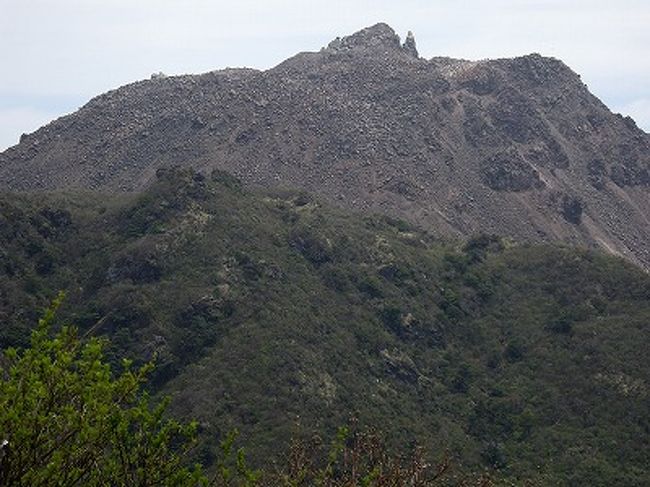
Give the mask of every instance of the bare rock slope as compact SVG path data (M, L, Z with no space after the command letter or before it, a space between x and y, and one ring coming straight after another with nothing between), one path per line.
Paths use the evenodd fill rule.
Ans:
M650 268L650 135L637 128L633 120L611 113L563 62L535 54L518 58L471 62L440 57L427 60L419 58L412 34L402 43L390 26L379 24L330 43L318 53L301 53L269 70L230 69L199 75L168 77L156 76L98 96L77 112L48 124L0 155L0 188L23 191L75 188L128 192L144 187L161 165L187 165L203 170L226 169L252 185L297 187L312 191L341 206L399 216L454 237L485 231L529 241L557 241L603 248Z

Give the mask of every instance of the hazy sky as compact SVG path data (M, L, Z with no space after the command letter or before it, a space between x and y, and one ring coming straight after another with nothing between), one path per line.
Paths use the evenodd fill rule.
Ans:
M381 21L390 24L403 38L408 30L414 31L421 57L441 55L474 59L515 56L535 52L559 58L566 62L613 111L631 115L644 130L650 129L650 0L363 0L359 1L245 0L0 0L0 150L16 143L21 133L32 131L51 120L78 108L93 96L161 70L167 74L196 73L232 66L268 68L299 51L317 50L336 36L342 36Z

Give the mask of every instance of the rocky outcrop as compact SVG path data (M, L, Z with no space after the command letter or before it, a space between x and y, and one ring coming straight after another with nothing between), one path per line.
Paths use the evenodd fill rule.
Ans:
M419 56L416 45L415 37L410 30L407 34L405 41L402 46L403 50L408 54L417 59Z
M512 59L469 61L438 57L428 60L419 58L412 34L403 42L388 25L379 24L335 40L319 52L301 53L269 70L231 69L190 76L155 77L100 95L76 112L23 137L20 144L0 154L0 188L15 190L43 190L73 188L109 191L134 191L146 185L160 167L183 164L205 171L224 169L251 185L296 187L317 193L338 205L364 211L382 212L418 223L442 235L461 236L484 232L533 241L558 241L608 249L648 268L650 259L650 136L637 128L633 121L610 112L563 62L535 54Z
M540 179L539 174L534 168L534 166L528 162L515 150L509 150L493 155L484 162L482 170L483 174L483 182L492 189L498 191L507 191L514 192L530 190L534 188L541 189L544 185Z

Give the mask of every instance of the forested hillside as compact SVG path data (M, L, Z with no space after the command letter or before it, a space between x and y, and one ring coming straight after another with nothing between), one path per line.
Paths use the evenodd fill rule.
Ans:
M197 455L210 468L224 434L236 426L253 462L268 463L292 434L331 433L354 416L361 424L380 427L396 445L418 440L438 460L445 451L467 472L491 468L517 483L527 478L546 485L646 485L650 480L647 452L650 445L649 399L650 276L621 259L571 247L520 244L483 234L464 241L447 241L404 222L383 216L359 215L330 208L304 192L244 190L235 178L219 171L208 176L185 170L159 170L155 182L140 194L99 195L95 193L3 194L0 198L0 346L26 345L33 324L60 289L68 293L59 318L76 323L88 336L108 336L111 341L110 357L130 356L140 363L155 357L157 368L149 386L156 393L172 395L171 412L184 419L198 418L202 445Z

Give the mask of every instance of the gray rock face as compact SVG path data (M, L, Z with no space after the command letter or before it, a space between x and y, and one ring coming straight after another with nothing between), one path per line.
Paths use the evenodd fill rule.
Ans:
M418 58L419 56L416 45L415 38L412 32L409 31L405 40L402 46L405 52L415 58Z
M143 188L161 166L184 165L207 171L218 169L229 171L250 185L297 187L316 193L335 204L363 211L383 212L409 220L448 236L465 236L484 231L528 241L558 241L607 249L650 268L650 136L637 128L633 121L610 112L563 62L535 54L518 58L475 62L438 57L428 60L419 58L412 35L403 44L390 26L379 24L333 42L319 52L298 54L270 70L230 69L198 75L157 78L128 85L95 98L79 110L21 138L20 144L0 154L0 189L31 191L72 188L108 191L131 191Z
M339 49L348 49L346 50L358 49L368 51L388 52L400 49L400 41L398 36L391 27L383 23L379 23L371 27L366 28L349 36L342 38L340 44Z

